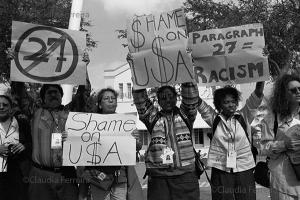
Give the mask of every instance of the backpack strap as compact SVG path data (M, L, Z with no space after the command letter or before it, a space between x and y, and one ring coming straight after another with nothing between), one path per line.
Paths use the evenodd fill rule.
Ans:
M240 115L236 114L235 116L234 114L235 119L240 123L243 129L244 130L249 141L250 143L249 137L247 133L247 126L245 121L242 115ZM212 131L212 137L210 138L211 140L216 130L217 126L221 120L221 119L220 115L217 115L214 120L213 122Z
M278 122L277 117L277 113L274 113L274 126L273 129L275 138L276 137L278 128Z
M247 126L245 121L242 115L240 115L236 114L235 116L234 114L235 119L240 123L243 129L246 134L247 138L249 141L250 143L249 135L248 137L247 130ZM214 120L213 122L212 131L213 129L212 136L213 136L216 130L217 126L221 120L221 117L218 115L217 115Z
M187 116L183 113L182 113L180 109L177 110L180 116L183 120L187 126L190 132L192 138L193 124L189 123L191 122L189 121Z
M235 119L240 123L245 133L250 144L252 144L249 137L247 129L247 126L245 121L242 115L240 115L236 114L235 116L234 114Z
M273 128L274 136L274 140L276 138L278 127L278 123L277 114L278 113L274 112L274 123ZM268 155L266 158L266 162L267 162L271 159L270 158Z
M247 126L245 121L242 115L235 115L236 120L238 120L238 121L241 125L244 130L244 131L249 142L251 147L251 151L253 155L254 160L256 163L256 158L258 154L258 150L257 149L253 144L253 140L250 140L251 134L250 132L250 137L247 130Z
M213 133L212 131L212 136L213 136L216 130L217 126L221 120L221 117L218 115L217 115L214 120L213 123L212 129Z
M250 144L252 153L255 161L256 161L256 156L258 153L257 149L253 145L253 144L250 139L248 134L247 127L246 123L242 115L238 114L235 114L234 117L240 124L242 127ZM217 126L221 119L222 118L218 115L217 115L214 120L213 123L213 131L211 136L208 135L208 137L209 137L211 141L216 130Z

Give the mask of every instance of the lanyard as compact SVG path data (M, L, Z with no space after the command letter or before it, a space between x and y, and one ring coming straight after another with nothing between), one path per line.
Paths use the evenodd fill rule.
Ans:
M231 120L234 118L230 118L230 122L229 127L226 119L225 122L223 122L225 126L226 130L227 129L231 139L233 143L233 149L235 149L235 144L236 128L236 120L234 117L235 121L235 130L234 132L231 126ZM230 143L228 140L228 152L230 149Z
M57 121L55 117L54 119L54 116L52 112L53 111L49 111L54 123L56 127L56 131L58 131L59 127L59 123L57 118Z

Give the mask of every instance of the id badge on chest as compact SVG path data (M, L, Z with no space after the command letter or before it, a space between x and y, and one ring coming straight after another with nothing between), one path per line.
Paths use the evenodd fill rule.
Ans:
M226 163L226 167L229 168L236 168L236 164L237 154L235 150L229 150L229 152L227 154Z
M173 156L174 152L171 148L167 147L163 149L163 154L161 156L163 165L164 164L173 164Z
M61 149L62 147L62 133L52 133L51 140L51 149Z

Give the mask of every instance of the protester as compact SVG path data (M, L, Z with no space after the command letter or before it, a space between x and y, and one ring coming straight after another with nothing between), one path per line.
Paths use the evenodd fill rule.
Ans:
M55 146L52 141L60 138L65 130L65 123L67 119L68 113L61 104L63 93L61 86L53 84L44 84L39 92L43 103L43 107L36 110L33 116L32 123L32 164L33 166L30 172L29 178L30 182L29 189L29 198L33 200L38 199L47 199L51 200L66 199L70 200L77 199L78 191L76 183L76 172L74 167L62 167L62 144Z
M142 190L136 173L134 167L130 166L101 166L97 167L85 167L82 177L87 181L87 184L80 184L79 189L80 187L79 200L87 199L88 193L90 188L90 193L93 199L98 200L136 200L142 200L143 198ZM100 91L97 96L98 107L97 113L104 114L113 114L116 112L117 104L117 92L110 88L105 88ZM97 176L96 183L91 181L91 180Z
M25 149L20 153L12 157L9 161L8 169L11 175L10 177L12 182L14 186L11 194L10 199L21 200L28 200L28 189L29 183L28 178L31 167L31 155L32 149L31 136L30 121L27 115L26 116L27 111L22 109L21 108L22 102L20 98L13 93L12 100L12 114L16 119L18 123L19 129L19 142L23 145Z
M145 155L146 173L149 176L148 181L148 187L147 196L148 200L164 200L168 199L177 200L188 200L199 199L199 185L197 176L195 170L195 157L192 140L191 141L193 123L197 114L198 92L196 84L190 83L182 83L181 88L182 102L180 108L176 107L177 99L177 93L174 87L170 86L161 86L156 93L161 110L154 106L148 97L146 89L138 90L133 90L133 97L140 119L146 126L151 136L151 141Z
M300 137L297 138L289 133L292 126L300 124L299 117L300 89L300 78L295 75L284 74L276 80L270 100L268 112L260 123L262 128L261 132L262 136L261 141L261 154L269 156L268 166L270 170L270 192L272 200L277 200L281 199L288 200L295 200L300 198L300 182L296 177L295 173L292 168L291 163L287 155L299 152L300 148Z
M241 200L256 200L256 191L253 173L253 169L255 166L253 155L251 151L251 139L252 141L250 124L254 118L256 110L262 101L264 84L263 82L258 82L254 91L247 100L245 105L241 110L237 110L241 94L236 88L229 86L215 90L213 100L216 110L215 110L200 98L198 110L202 117L213 130L213 135L208 155L207 166L212 167L211 178L212 200L226 200L230 199Z
M25 146L19 142L19 126L16 118L12 116L12 99L10 89L8 86L2 83L0 86L0 189L1 199L17 199L16 192L20 191L16 184L18 182L13 178L21 178L14 175L17 171L16 172L17 167L14 161L14 157L20 154L25 150Z
M63 91L60 85L54 84L44 84L40 90L40 96L42 103L41 107L36 106L36 101L32 102L33 99L27 94L24 83L15 83L19 86L15 88L18 95L26 105L26 108L20 108L27 111L24 113L31 119L32 153L32 167L29 174L28 180L29 184L29 188L28 192L30 200L44 199L55 200L73 200L78 199L78 189L76 171L74 167L66 167L62 166L62 158L63 146L62 142L66 136L65 125L70 107L62 106L62 101ZM7 50L8 58L13 59L14 53L12 49ZM89 63L89 59L87 53L83 57L84 62ZM79 86L78 92L82 92L85 90L80 88L85 86ZM73 104L80 108L84 107L84 105ZM80 97L84 95L76 95ZM81 103L85 101L77 101Z

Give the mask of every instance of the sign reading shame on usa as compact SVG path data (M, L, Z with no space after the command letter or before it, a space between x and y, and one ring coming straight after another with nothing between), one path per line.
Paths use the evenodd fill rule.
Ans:
M112 166L135 165L136 161L136 139L131 135L132 131L136 129L136 120L137 118L135 113L117 114L111 114L107 115L91 113L82 113L70 112L66 124L66 129L68 132L68 136L67 141L64 142L63 155L63 165L68 166Z
M194 78L191 57L186 51L188 39L187 38L185 16L182 9L178 9L171 11L162 13L155 15L150 15L136 16L127 22L127 37L129 50L132 56L133 62L130 63L134 87L138 89L167 85L191 81Z

